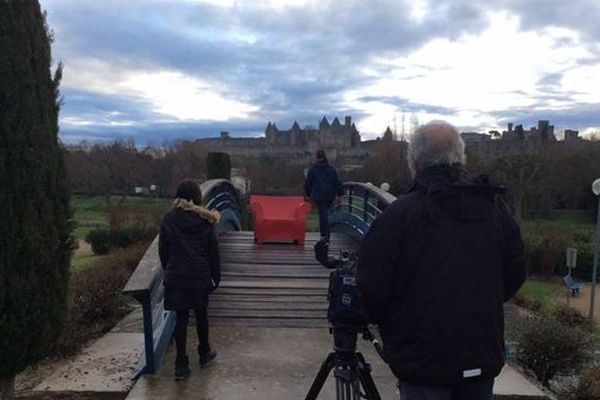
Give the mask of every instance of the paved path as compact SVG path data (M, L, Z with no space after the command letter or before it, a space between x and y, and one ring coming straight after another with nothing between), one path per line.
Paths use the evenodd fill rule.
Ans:
M323 360L331 349L333 339L324 328L218 327L211 330L212 342L219 355L213 364L203 369L196 364L196 358L192 357L192 376L187 381L175 382L173 378L174 348L170 349L160 370L156 375L147 375L140 378L126 400L187 400L272 400L303 399ZM506 398L543 398L543 393L511 368L506 368L496 383L495 393ZM396 380L368 342L359 339L359 348L373 367L373 376L383 399L398 399ZM330 378L319 398L335 399L335 388ZM195 332L190 328L188 349L194 349L196 345Z
M570 296L570 291L564 290L557 297L557 301L562 304L569 304L569 306L575 309L582 315L586 317L589 315L589 310L591 295L591 285L589 282L584 284L579 294L574 297ZM594 310L594 319L597 324L600 324L600 284L596 284L596 294Z

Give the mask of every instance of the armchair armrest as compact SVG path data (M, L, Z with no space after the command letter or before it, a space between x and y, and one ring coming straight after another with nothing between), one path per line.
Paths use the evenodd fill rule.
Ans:
M296 208L294 213L295 219L305 218L305 216L309 213L311 209L311 205L309 203L305 202L301 202Z
M264 219L264 212L263 208L261 204L257 202L253 202L252 204L251 202L251 208L254 214L255 220L258 223L263 221Z

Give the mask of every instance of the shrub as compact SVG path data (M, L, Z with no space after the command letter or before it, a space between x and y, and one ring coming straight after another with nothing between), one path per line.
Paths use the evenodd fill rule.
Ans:
M556 306L552 311L551 316L559 322L567 326L580 328L584 330L589 332L593 331L594 327L590 320L581 315L578 311L574 309L561 304Z
M146 250L148 243L141 243L123 250L118 250L105 257L99 258L87 268L76 271L72 276L69 287L68 314L66 326L54 348L54 354L63 356L77 352L82 345L91 339L100 335L112 328L113 325L129 311L128 300L120 293L128 279Z
M124 248L138 242L153 238L157 232L157 228L150 226L122 226L109 229L96 229L89 232L85 240L91 244L92 250L95 254L103 255L108 253L112 247Z
M580 370L591 358L591 337L578 329L565 326L555 319L546 317L540 318L526 318L517 339L519 344L516 356L519 363L532 372L543 385L548 386L550 381L555 375Z
M111 245L111 238L110 231L106 229L98 228L99 229L94 229L89 232L88 233L85 238L85 241L90 244L94 253L99 255L103 255L108 253L110 249Z
M543 308L543 303L538 300L534 298L528 297L522 294L518 293L513 298L514 303L519 306L530 310L536 312L540 312Z
M573 400L600 400L600 366L598 366L587 369L582 376L581 379L572 394L569 398Z

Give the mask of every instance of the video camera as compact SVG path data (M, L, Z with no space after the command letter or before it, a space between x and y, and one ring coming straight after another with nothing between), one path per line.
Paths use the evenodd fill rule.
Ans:
M334 328L348 328L362 331L366 329L368 322L365 312L360 302L360 297L356 279L356 270L358 258L355 252L345 250L341 250L338 258L329 258L329 240L323 239L316 243L314 247L315 257L319 263L329 269L334 269L330 275L328 294L329 305L328 310L328 320Z

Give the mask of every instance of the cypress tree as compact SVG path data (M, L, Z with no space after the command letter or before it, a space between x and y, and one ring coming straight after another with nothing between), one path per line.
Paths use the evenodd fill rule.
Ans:
M231 163L229 154L225 153L215 152L209 152L207 158L207 179L226 179L231 180Z
M37 0L0 0L0 381L4 389L4 397L10 399L15 375L31 364L46 356L60 332L65 318L67 292L72 244L69 199L62 149L58 141L58 88L62 67L58 67L55 73L51 74L51 36Z

